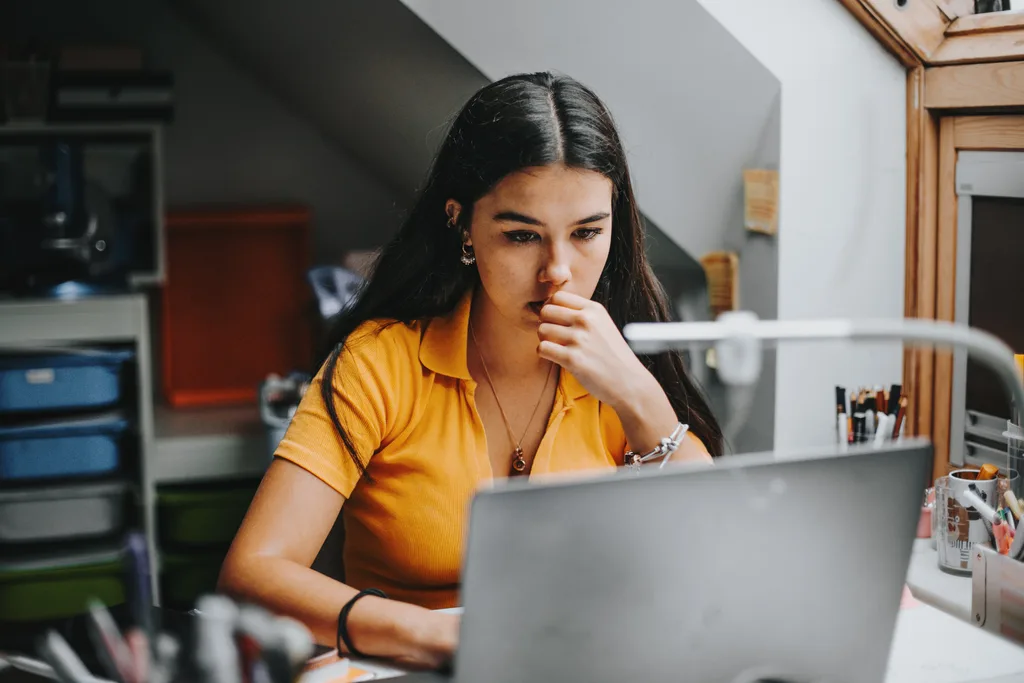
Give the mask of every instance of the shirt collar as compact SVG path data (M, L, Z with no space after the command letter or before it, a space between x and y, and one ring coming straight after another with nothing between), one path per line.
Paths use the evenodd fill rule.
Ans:
M469 319L473 292L471 288L460 300L452 312L444 316L437 317L430 320L422 337L419 356L422 364L432 372L464 380L471 380L467 362L467 344Z
M473 293L470 289L460 300L451 313L430 320L422 337L419 355L421 363L432 372L467 381L472 380L467 363L467 355L469 322ZM572 400L581 398L589 393L568 370L560 373L560 388L567 399Z

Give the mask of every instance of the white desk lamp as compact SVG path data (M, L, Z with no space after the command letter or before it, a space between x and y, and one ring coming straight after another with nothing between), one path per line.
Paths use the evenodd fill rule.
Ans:
M712 344L715 349L719 375L724 383L732 387L753 386L760 375L763 342L783 341L902 341L937 347L962 348L993 369L1002 380L1012 400L1015 413L1024 409L1024 385L1017 373L1013 351L997 337L977 329L945 322L915 319L841 320L759 320L751 311L726 312L713 322L634 323L626 325L622 333L634 352L646 354L672 350L682 350L696 343Z

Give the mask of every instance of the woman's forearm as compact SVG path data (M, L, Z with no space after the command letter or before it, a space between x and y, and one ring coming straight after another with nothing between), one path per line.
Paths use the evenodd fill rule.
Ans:
M357 594L357 590L300 564L284 558L260 556L241 559L229 557L222 570L219 589L237 600L258 604L275 613L295 618L305 624L312 632L318 643L333 647L336 643L338 614L343 606ZM347 626L352 645L362 653L425 666L439 665L451 655L458 629L452 629L450 615L440 615L413 605L367 595L358 601L348 616Z
M662 387L652 375L638 380L625 400L619 405L613 406L618 416L631 449L636 453L641 454L647 453L659 445L662 438L671 436L680 421ZM684 438L678 450L672 457L672 461L693 460L711 461L711 457L694 439Z

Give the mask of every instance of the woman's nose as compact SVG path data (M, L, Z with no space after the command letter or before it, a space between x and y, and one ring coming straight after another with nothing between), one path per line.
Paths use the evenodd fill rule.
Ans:
M561 287L567 284L571 281L571 269L568 256L565 249L554 246L549 251L547 255L547 259L541 272L540 278L542 282L548 283L556 287Z

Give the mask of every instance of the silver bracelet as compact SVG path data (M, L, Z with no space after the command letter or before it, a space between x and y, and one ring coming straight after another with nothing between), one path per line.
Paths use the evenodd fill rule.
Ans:
M689 429L688 424L678 423L671 435L661 439L660 444L646 454L639 455L632 451L626 451L624 459L626 465L638 471L641 464L659 458L663 458L660 467L664 467L665 463L669 461L671 454L679 448L682 439Z

